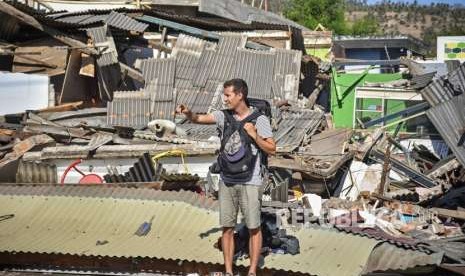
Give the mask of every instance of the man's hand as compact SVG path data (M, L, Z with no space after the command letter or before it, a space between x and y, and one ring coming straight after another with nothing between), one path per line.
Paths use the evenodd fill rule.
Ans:
M176 107L176 114L184 114L188 120L194 123L207 124L211 124L215 123L215 119L213 115L211 114L200 115L193 112L185 105L181 104Z
M257 135L257 131L256 126L249 122L247 123L245 123L244 128L249 136L255 141L256 141Z

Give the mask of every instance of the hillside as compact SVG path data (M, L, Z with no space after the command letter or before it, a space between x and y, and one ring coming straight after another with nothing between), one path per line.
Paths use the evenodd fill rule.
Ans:
M368 17L374 18L378 24L378 34L385 35L396 35L400 34L409 35L423 40L432 46L432 54L434 54L435 43L436 36L445 35L465 35L465 8L458 6L452 6L445 4L433 4L428 6L412 4L386 2L382 4L372 5L366 5L361 1L348 1L346 7L345 18L349 26L356 22Z

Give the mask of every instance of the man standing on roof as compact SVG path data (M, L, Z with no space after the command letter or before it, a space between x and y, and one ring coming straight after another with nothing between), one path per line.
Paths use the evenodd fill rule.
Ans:
M232 276L233 271L234 241L234 229L236 225L239 207L245 220L245 224L249 230L249 249L250 261L249 276L255 276L262 245L262 235L260 225L262 186L266 172L266 156L275 154L276 145L272 135L271 123L267 116L249 106L247 83L241 79L233 79L224 83L223 99L228 109L214 112L210 114L202 115L194 113L184 105L178 106L176 112L184 114L191 121L195 123L206 124L216 123L221 140L221 146L218 158L214 171L220 173L221 179L219 189L220 223L223 228L222 243L226 274Z

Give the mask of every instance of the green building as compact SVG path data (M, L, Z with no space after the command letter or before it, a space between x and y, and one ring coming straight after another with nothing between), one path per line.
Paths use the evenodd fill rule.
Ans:
M362 73L338 73L333 70L331 85L331 113L333 117L334 124L336 128L360 128L360 122L365 122L401 111L407 108L423 101L421 96L417 91L404 88L385 87L381 84L403 79L401 73L369 73L366 71ZM421 115L405 121L401 129L402 132L418 132L418 126L422 126L428 128L430 124L425 115ZM394 129L398 123L394 123L401 118L399 118L392 123L380 124L374 127L384 126L389 130Z

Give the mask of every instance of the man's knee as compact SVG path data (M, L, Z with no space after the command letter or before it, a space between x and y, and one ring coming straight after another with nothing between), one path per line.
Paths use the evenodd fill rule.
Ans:
M250 236L253 236L261 233L261 229L260 227L256 227L258 228L249 229L249 232Z
M234 234L234 228L232 227L223 227L223 235L233 236Z

